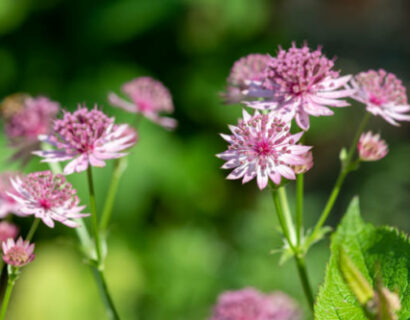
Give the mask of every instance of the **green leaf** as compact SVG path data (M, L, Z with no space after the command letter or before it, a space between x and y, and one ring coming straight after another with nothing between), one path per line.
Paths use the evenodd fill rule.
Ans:
M367 320L364 310L356 297L345 280L340 270L340 253L342 249L363 277L362 281L366 281L374 288L378 277L390 291L398 293L402 307L398 315L398 320L408 320L410 316L410 244L408 236L390 227L377 228L363 221L360 215L358 198L354 198L344 218L332 238L331 247L331 256L327 267L325 283L321 286L315 307L315 320L328 320L332 319L343 320Z

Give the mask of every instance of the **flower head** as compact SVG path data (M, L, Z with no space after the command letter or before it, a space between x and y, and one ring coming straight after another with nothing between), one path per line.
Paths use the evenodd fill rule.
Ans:
M127 153L121 152L130 147L136 142L135 131L129 131L128 125L114 125L114 118L110 118L96 108L89 110L86 108L80 108L73 113L65 112L63 119L55 120L52 135L40 137L43 141L47 142L56 147L57 150L47 150L34 152L34 154L44 157L44 162L56 162L60 161L71 160L64 169L64 174L69 174L86 170L89 165L100 167L105 166L105 160L123 157Z
M79 200L75 190L62 174L53 175L50 171L39 172L31 173L22 179L18 178L12 180L12 184L16 192L8 194L20 204L19 213L23 215L33 215L37 218L39 218L48 226L53 228L55 220L69 227L77 227L78 225L70 219L83 217L89 215L80 213L86 206L79 206Z
M303 174L310 170L313 166L313 156L311 151L310 150L300 156L306 160L304 164L292 166L293 170L294 170L295 174Z
M282 293L276 293L269 295L265 295L254 289L250 288L246 288L238 291L227 291L219 296L217 304L213 310L213 314L210 320L295 320L300 319L300 313L292 300Z
M306 131L309 127L309 116L326 116L333 115L333 111L326 106L340 107L349 106L347 102L338 98L348 97L353 94L354 89L348 88L343 88L349 80L350 76L339 77L339 72L333 70L334 62L323 55L320 48L313 51L305 44L302 48L297 48L293 42L292 48L285 50L280 48L276 57L271 58L266 73L266 79L261 86L250 89L248 95L255 97L262 98L258 100L247 102L248 106L258 109L266 109L273 110L280 113L289 113L294 116L299 127Z
M366 110L372 114L381 116L388 122L395 126L399 125L398 121L410 121L410 114L404 114L410 110L410 106L407 101L406 90L401 81L393 73L387 73L385 70L381 69L379 71L371 70L360 73L354 77L350 83L353 88L356 89L355 93L352 98L366 105Z
M19 176L19 174L14 172L4 172L0 174L0 218L4 218L7 214L12 213L18 213L19 204L12 197L7 194L10 193L15 193L10 181L13 178Z
M360 138L357 146L360 160L363 161L375 161L379 160L383 158L387 155L388 151L388 147L385 141L381 139L379 134L373 134L370 130L369 132L363 133Z
M294 135L290 134L290 122L273 114L260 114L257 110L253 116L249 115L246 111L243 111L243 119L239 121L237 126L230 126L233 135L220 135L230 144L228 150L217 155L220 158L227 161L221 168L228 169L235 169L226 177L229 179L236 179L243 178L242 182L245 183L256 177L259 188L262 189L267 186L269 178L276 184L280 184L282 176L288 179L295 179L295 174L292 168L295 165L303 165L307 162L301 155L305 154L311 147L296 144L302 136L303 132L298 133Z
M123 85L122 91L131 98L132 103L122 99L114 93L110 93L108 97L109 102L113 105L121 108L129 112L136 113L140 113L152 121L166 128L171 129L175 128L177 124L176 120L168 117L161 117L158 113L163 112L169 113L173 112L174 108L171 95L168 89L160 82L150 77L139 77Z
M6 241L6 240L10 238L14 239L17 237L19 230L17 226L13 224L6 221L1 221L0 224L0 243L2 243Z
M227 80L228 85L225 93L222 94L226 104L231 104L240 102L247 98L246 91L253 85L261 85L266 75L266 68L271 58L269 55L257 54L249 54L235 62L232 68L229 76Z
M25 241L20 237L16 242L11 237L6 241L2 243L3 257L4 262L15 267L21 267L33 261L35 257L34 253L34 244L30 244L29 241Z

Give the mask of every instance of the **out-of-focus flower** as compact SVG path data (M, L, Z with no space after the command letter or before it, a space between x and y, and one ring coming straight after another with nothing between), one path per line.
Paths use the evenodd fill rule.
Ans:
M2 243L3 257L4 262L15 267L21 267L33 261L35 257L33 253L35 244L30 244L29 241L25 241L20 237L16 242L11 237L6 241Z
M371 70L366 72L362 72L355 76L350 83L352 87L356 90L352 98L366 105L366 110L374 115L383 117L388 122L393 125L397 126L399 125L398 121L410 121L410 114L404 114L410 110L410 106L407 101L406 88L402 85L402 81L393 74L381 69L377 71Z
M114 125L114 118L110 118L96 108L89 110L81 107L73 113L65 112L63 119L55 120L53 131L50 135L40 137L41 140L54 146L58 150L45 150L32 152L39 156L44 157L43 162L55 162L71 160L64 169L64 174L69 174L86 170L89 165L99 167L105 167L105 160L123 157L128 153L121 152L135 144L136 140L135 131L130 131L129 126L125 124L119 125Z
M293 301L283 293L274 293L270 295L265 295L254 289L250 288L246 288L238 291L227 291L219 296L217 304L214 309L212 317L208 320L300 320L300 312Z
M17 236L19 232L19 230L17 226L13 224L6 221L1 221L0 224L0 243L2 243L8 239L10 238L15 239Z
M30 157L32 151L38 148L39 144L38 136L49 133L51 128L52 122L55 118L59 110L59 104L41 96L34 98L24 94L15 94L4 99L1 106L1 113L5 123L4 128L11 147L16 148L17 152L13 155L13 159L22 159L25 163Z
M108 99L111 104L132 113L141 114L152 121L168 129L174 129L177 125L177 121L172 118L160 116L160 112L171 113L173 112L174 108L171 95L168 89L160 82L150 77L140 77L126 83L122 87L122 91L129 96L132 102L129 102L121 98L113 92L108 95Z
M302 132L292 135L290 133L290 119L280 118L272 113L268 114L260 114L257 110L252 117L244 109L243 114L243 119L239 120L238 125L229 127L233 134L229 135L222 134L221 136L230 144L228 150L216 155L227 162L221 167L224 169L235 169L226 177L229 179L236 179L243 178L242 182L245 183L256 177L259 189L263 189L267 186L269 178L276 184L280 184L282 176L288 179L295 179L295 174L292 168L295 165L303 165L307 162L301 155L305 154L311 147L296 144L304 133Z
M19 174L15 172L4 172L0 174L0 218L4 218L7 214L12 213L18 213L19 204L12 197L7 194L10 193L14 193L10 180L15 177L19 176Z
M37 218L39 218L48 226L54 228L54 221L57 221L69 227L77 227L78 225L70 219L79 218L89 215L80 213L86 206L79 206L79 200L76 191L69 182L67 182L64 176L60 174L53 175L50 171L44 171L29 174L23 178L18 177L11 180L15 193L8 194L20 204L19 213L22 215L33 215Z
M229 76L227 80L227 87L226 92L223 93L222 96L226 104L232 104L240 102L247 98L246 93L249 89L251 85L261 85L266 76L265 71L271 57L266 54L249 54L235 62L232 68Z
M294 170L295 174L303 174L310 170L313 166L313 156L311 151L309 151L304 154L303 154L300 156L306 160L305 164L292 166L293 170Z
M289 113L294 116L299 127L306 131L309 127L310 123L309 116L328 116L333 115L333 111L325 106L341 107L350 105L345 101L339 99L351 96L355 90L350 88L345 88L345 86L352 76L346 76L340 77L338 72L333 70L334 62L322 54L320 47L312 52L306 44L301 48L297 48L294 42L292 46L288 51L280 48L277 56L270 59L266 72L266 79L261 86L252 86L247 95L261 99L253 101L245 102L249 106L258 109L275 111L279 113Z
M385 141L381 139L379 134L373 134L369 131L362 134L360 138L357 146L359 157L361 161L375 161L379 160L383 158L387 155L388 151L388 147Z

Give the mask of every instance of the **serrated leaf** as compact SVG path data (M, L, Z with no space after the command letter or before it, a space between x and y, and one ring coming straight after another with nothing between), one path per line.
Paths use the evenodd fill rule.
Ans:
M360 215L359 202L356 197L351 203L345 216L332 238L331 245L331 256L327 267L325 283L321 286L315 307L315 320L368 320L360 304L342 276L339 266L340 253L341 247L350 258L356 267L373 288L377 278L380 277L385 287L398 293L402 307L398 315L398 320L408 320L410 316L410 278L409 274L410 266L410 243L408 237L404 234L391 227L376 228L370 224L365 224Z

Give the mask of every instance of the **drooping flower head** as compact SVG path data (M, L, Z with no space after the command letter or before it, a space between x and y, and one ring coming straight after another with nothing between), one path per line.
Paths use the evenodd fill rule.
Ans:
M410 121L410 114L404 114L410 110L410 106L407 100L406 89L403 85L401 80L397 78L394 74L389 73L382 69L378 70L379 71L371 70L366 72L362 72L355 76L350 83L352 87L356 89L355 93L352 98L366 105L366 110L374 115L383 117L388 122L393 125L397 126L399 125L398 121Z
M10 212L15 214L18 212L19 204L12 197L7 194L9 193L14 193L13 188L11 184L10 179L17 177L19 174L15 172L4 172L0 174L0 218L5 218Z
M359 157L361 161L375 161L379 160L383 158L387 155L388 151L388 147L385 141L381 139L379 134L374 134L370 131L362 134L360 138L357 146Z
M27 161L31 155L32 151L38 148L39 144L38 136L47 134L51 131L52 122L55 118L59 110L59 104L41 96L34 98L24 94L17 94L8 97L4 100L1 107L2 111L2 116L5 122L4 126L6 135L9 141L10 146L17 149L17 152L13 155L13 159L21 158L23 161Z
M6 240L10 238L15 239L17 236L19 232L19 230L17 226L13 224L6 221L1 221L0 224L0 243L2 243L6 241Z
M55 120L52 135L40 137L42 140L54 146L57 150L46 150L33 152L35 154L44 157L43 162L55 162L71 160L64 169L64 174L69 174L86 170L89 165L100 167L105 166L105 160L123 157L127 153L121 152L132 146L136 142L135 131L129 131L128 125L114 125L114 118L110 118L102 112L96 108L89 110L84 107L80 107L74 113L65 112L63 119Z
M65 178L62 174L53 174L49 171L29 173L25 178L18 178L12 179L12 184L16 192L8 194L20 204L19 213L22 215L33 215L37 218L39 218L48 226L53 228L55 220L69 227L77 227L78 225L71 219L80 218L89 215L81 213L85 206L79 206L79 201L76 190L72 186Z
M295 174L303 174L310 170L313 166L313 156L311 151L310 150L304 154L303 154L300 156L306 160L304 164L292 166L293 170L294 170Z
M261 85L266 76L266 68L271 58L269 55L257 54L249 54L235 62L232 68L229 76L227 80L228 85L225 93L222 94L226 104L231 104L240 102L247 98L246 92L250 87L252 85Z
M11 237L6 241L2 243L3 257L4 262L12 266L17 267L21 267L33 261L35 257L34 253L34 244L30 244L29 241L25 241L20 237L16 242Z
M265 295L254 289L250 288L246 288L238 291L227 291L219 296L217 304L214 309L212 316L209 320L300 320L300 313L295 304L289 297L281 293L275 293L271 295Z
M247 102L247 105L254 108L266 110L274 110L280 113L289 113L294 116L299 127L304 130L308 129L310 124L309 116L329 116L334 112L325 106L342 107L350 105L345 101L338 98L351 96L355 89L343 88L349 80L350 76L339 77L339 72L333 70L334 65L334 61L328 58L322 53L321 48L314 50L310 50L306 43L303 47L299 48L293 43L292 47L286 51L280 48L276 57L271 58L267 70L267 76L263 85L249 90L248 94L254 97L263 98L255 101Z
M177 125L176 120L172 118L159 116L161 112L172 113L174 109L171 95L168 89L160 82L150 77L140 77L126 83L122 87L122 91L127 95L128 95L132 102L129 102L121 98L114 93L110 93L108 97L109 102L113 105L121 108L129 112L141 114L152 121L168 129L174 129Z
M283 118L278 117L272 113L268 114L260 114L257 110L253 116L249 115L246 111L243 111L243 119L239 120L238 126L230 126L233 135L221 135L229 144L228 150L217 155L220 158L227 161L221 168L228 169L235 169L226 177L229 179L236 179L243 178L242 182L245 183L255 178L260 189L264 189L267 185L270 178L275 184L279 185L282 177L289 179L295 179L295 174L292 168L295 165L303 165L307 162L301 155L307 152L311 147L296 144L304 133L302 132L292 135L290 132L290 122Z

